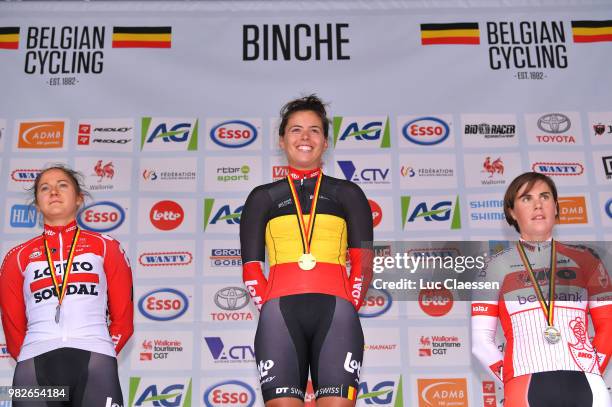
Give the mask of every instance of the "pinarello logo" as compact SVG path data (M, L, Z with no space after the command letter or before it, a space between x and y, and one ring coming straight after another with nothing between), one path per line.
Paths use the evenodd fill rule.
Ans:
M448 138L450 131L449 125L442 120L435 117L423 117L412 120L403 126L402 131L403 136L408 140L419 145L433 145L441 143Z
M184 218L184 212L182 207L176 202L168 200L164 200L154 204L150 211L150 222L158 229L166 231L175 229L180 226Z
M77 217L77 223L83 229L102 233L111 231L117 229L125 221L125 212L123 208L114 202L106 201L102 201L82 208Z
M420 308L427 314L433 317L439 317L447 314L453 308L453 295L447 288L443 288L438 290L434 290L430 289L426 290L421 290L419 294L418 300Z
M48 121L46 122L22 122L19 126L19 131L18 148L27 149L37 149L60 148L63 146L64 131L65 121Z
M383 215L382 209L378 203L370 199L368 199L369 204L372 212L373 227L376 227L381 223Z
M11 172L11 179L16 182L33 182L41 171L40 169L16 169Z
M256 127L246 121L236 120L230 120L218 124L211 129L210 136L213 142L222 147L235 148L239 148L244 147L252 143L256 140L258 134Z
M359 317L372 318L377 317L387 312L390 308L392 304L392 298L388 292L372 287L370 287L364 300L364 303L362 307L359 311Z
M185 294L175 289L167 288L162 288L150 292L143 295L138 302L138 307L143 316L155 321L165 321L174 320L182 316L188 310L189 304L189 300Z
M222 405L233 406L251 407L255 405L256 395L252 387L246 383L238 380L229 380L215 384L204 391L203 400L205 407L217 407Z
M145 252L140 255L138 259L140 265L147 267L152 266L185 266L191 264L193 257L190 252Z

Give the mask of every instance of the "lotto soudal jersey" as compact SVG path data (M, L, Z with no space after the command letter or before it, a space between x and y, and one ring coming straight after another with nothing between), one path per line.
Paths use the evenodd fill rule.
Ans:
M553 326L561 333L557 343L550 343L543 333L549 325L534 285L517 246L513 246L492 258L486 269L486 280L500 283L500 288L495 301L473 301L472 306L472 337L475 356L500 379L507 383L513 377L539 372L563 370L602 374L609 360L612 349L612 285L606 269L595 253L585 247L565 245L555 242L557 252L554 279ZM551 242L534 244L523 243L525 254L544 296L548 301L551 264ZM498 318L501 323L506 340L504 356L495 343L495 335ZM595 334L594 339L590 339L588 330L589 314L593 322Z
M287 179L260 186L253 190L247 199L241 217L241 251L243 266L243 278L257 306L269 299L295 294L310 293L324 293L344 298L359 308L371 277L371 268L365 266L369 255L363 244L373 240L372 213L368 202L362 190L354 183L322 175L320 185L316 210L312 210L320 169L312 171L301 171L290 168L290 174L296 195L299 201L305 225L312 219L313 224L310 241L310 251L316 259L316 266L308 270L301 269L298 264L300 257L309 247L301 231L296 206ZM269 277L266 281L260 265L265 259L266 248L270 267ZM351 262L351 274L347 279L346 262L347 247Z
M77 229L76 222L63 227L45 226L43 234L8 251L0 271L0 307L2 314L2 323L9 353L19 362L58 348L71 347L114 356L119 352L133 332L133 310L131 269L120 244L109 236L82 230L74 244L74 254L63 301L58 312L58 297L47 258L44 242L46 240L59 285L65 274L72 244Z

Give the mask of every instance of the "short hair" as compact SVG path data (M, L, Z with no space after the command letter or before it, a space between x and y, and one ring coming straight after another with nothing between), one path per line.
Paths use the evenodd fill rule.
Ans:
M83 175L79 172L70 168L66 165L61 163L54 163L44 168L35 178L33 186L28 189L31 197L30 205L37 205L38 186L39 186L41 177L47 172L53 170L60 170L65 174L73 185L78 196L87 197L91 197L90 191L86 191L83 179Z
M321 120L325 139L327 139L329 135L329 126L330 122L326 110L326 105L319 97L313 94L292 100L285 104L280 110L281 122L279 128L279 136L284 137L286 126L291 115L299 111L311 111L318 115Z
M514 202L517 197L519 191L525 184L526 186L525 192L529 192L538 181L544 182L550 189L552 193L556 208L556 217L558 220L559 214L559 209L558 194L556 186L553 180L549 177L543 174L535 172L526 172L514 178L505 192L503 205L504 209L504 213L507 223L515 228L516 231L520 233L520 229L518 223L511 215L510 210L514 209Z

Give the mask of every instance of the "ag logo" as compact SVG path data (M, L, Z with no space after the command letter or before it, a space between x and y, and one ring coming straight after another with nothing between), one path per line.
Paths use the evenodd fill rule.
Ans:
M358 396L358 400L363 400L366 405L377 405L384 406L403 407L403 379L400 374L398 381L388 380L384 380L377 383L370 381L364 381L359 384Z
M351 117L345 118L341 116L337 116L333 118L334 146L337 148L343 145L358 148L371 148L371 142L379 142L380 148L390 148L390 137L389 118L369 118Z
M250 297L248 293L245 289L238 287L227 287L220 290L215 294L214 299L215 304L220 308L227 311L235 311L243 308L248 305Z
M178 383L174 382L170 379L161 379L158 381L166 383L162 384L153 381L151 378L131 377L129 387L129 399L128 406L132 407L143 406L168 407L191 407L192 382L191 377L183 383ZM142 384L145 380L152 384L147 385Z
M433 197L419 201L412 200L411 196L401 196L402 224L403 229L411 228L412 229L446 229L445 225L449 224L451 230L461 229L461 224L459 200L459 196L455 197L454 205L452 200L438 200L438 197Z
M141 150L156 151L197 151L198 126L198 119L164 119L148 117L144 117L142 121Z
M206 198L204 204L204 232L211 226L217 226L236 225L240 224L240 218L243 207L243 205L239 205L233 210L229 203L221 206L215 206L215 198Z
M165 200L155 203L150 211L149 217L152 224L158 229L165 231L173 230L180 226L184 218L184 212L182 207L176 202L169 200Z

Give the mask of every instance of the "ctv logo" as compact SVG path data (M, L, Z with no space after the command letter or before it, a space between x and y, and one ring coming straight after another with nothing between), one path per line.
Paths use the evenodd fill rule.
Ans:
M236 225L240 225L240 218L243 207L243 201L238 199L229 199L221 203L213 198L205 198L204 203L204 231L210 232L229 233L235 233L236 229Z
M373 143L377 143L380 148L390 148L390 138L389 117L350 117L334 116L333 121L334 144L335 148L371 148Z
M459 197L458 195L454 198L441 200L440 197L422 197L419 199L409 196L401 196L402 226L402 230L445 230L447 229L456 230L461 228L461 222Z
M193 118L179 119L143 117L142 122L141 145L141 150L145 151L196 151L198 142L198 120Z
M367 186L371 189L389 189L391 186L391 174L389 166L382 166L372 165L372 156L352 156L350 160L337 160L337 164L345 178L345 179L356 183L359 185ZM376 160L380 162L384 160Z
M226 347L224 342L221 337L204 337L209 352L215 363L224 363L247 362L255 362L255 352L253 346L248 344L233 344ZM241 335L236 335L232 338L245 338Z
M397 380L371 379L367 381L362 381L359 385L357 399L363 401L365 405L403 407L403 379L401 374Z
M166 378L130 377L128 407L146 406L165 407L191 407L192 379L188 378L178 384L176 379Z

